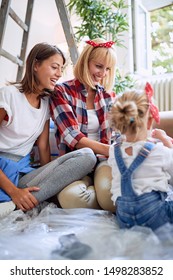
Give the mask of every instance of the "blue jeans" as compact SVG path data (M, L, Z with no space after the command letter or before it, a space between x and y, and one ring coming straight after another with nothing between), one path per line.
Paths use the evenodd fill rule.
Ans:
M154 230L168 222L173 224L173 201L165 201L166 193L158 192L153 191L153 192L134 197L135 196L126 196L118 197L116 203L117 209L116 214L118 223L121 228L130 228L136 225L149 227Z

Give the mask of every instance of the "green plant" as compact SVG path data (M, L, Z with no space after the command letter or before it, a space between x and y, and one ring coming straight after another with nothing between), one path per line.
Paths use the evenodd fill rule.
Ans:
M71 0L67 6L70 12L74 11L79 16L82 21L80 26L75 26L76 31L75 34L77 41L80 41L82 37L88 36L90 40L97 37L110 38L115 41L117 45L121 46L123 41L121 37L123 32L128 30L127 14L122 12L123 9L127 8L127 5L124 4L124 0L117 1L109 0L111 1L103 0Z
M81 22L80 26L75 26L74 29L77 32L74 32L76 40L78 42L87 37L90 39L101 37L107 40L111 40L115 41L117 46L121 47L125 47L123 44L124 41L122 37L124 31L127 31L129 27L128 24L127 14L122 11L128 7L123 0L116 1L112 0L70 0L67 6L71 14L74 11L79 18L80 18ZM114 89L117 94L123 91L126 87L130 88L134 85L133 80L129 75L125 75L123 78L118 69L117 70Z
M116 94L118 94L122 93L125 89L129 88L133 88L134 86L135 81L134 81L133 77L129 74L123 75L121 74L119 69L117 67L116 74L115 83L114 88L114 92L115 90Z

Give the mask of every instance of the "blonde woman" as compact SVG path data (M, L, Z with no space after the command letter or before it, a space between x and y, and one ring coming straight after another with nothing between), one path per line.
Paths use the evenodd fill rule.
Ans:
M60 155L86 147L91 148L97 156L98 161L95 167L95 171L82 181L79 181L65 188L58 196L60 204L64 208L84 207L95 208L102 208L106 210L114 211L114 207L111 201L110 194L110 190L111 174L110 169L107 164L107 159L109 152L109 148L111 141L111 131L108 122L108 112L115 99L115 94L112 90L115 82L115 74L117 58L116 57L115 45L113 41L107 42L101 38L87 41L82 53L80 55L74 68L74 79L56 85L55 90L55 96L51 97L51 115L57 129L56 134L56 139Z

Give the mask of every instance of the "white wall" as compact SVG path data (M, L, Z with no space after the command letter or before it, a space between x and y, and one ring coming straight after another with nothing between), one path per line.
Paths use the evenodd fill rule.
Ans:
M134 69L133 68L133 50L132 31L131 16L132 18L131 9L131 0L125 0L126 5L128 5L128 8L123 11L126 13L127 13L128 17L129 28L128 32L124 32L122 39L124 40L123 45L124 43L125 48L120 47L122 48L117 47L118 66L118 67L122 73L122 74L133 73Z

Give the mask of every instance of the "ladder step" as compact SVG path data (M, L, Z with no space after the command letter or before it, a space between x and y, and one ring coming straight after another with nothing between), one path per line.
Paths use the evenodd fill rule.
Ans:
M10 6L9 13L9 14L14 21L24 30L27 32L28 32L28 26L22 21L11 7Z
M23 61L19 59L19 58L12 55L10 53L3 49L0 49L0 55L1 55L6 58L13 62L13 63L17 64L22 67L23 65Z

